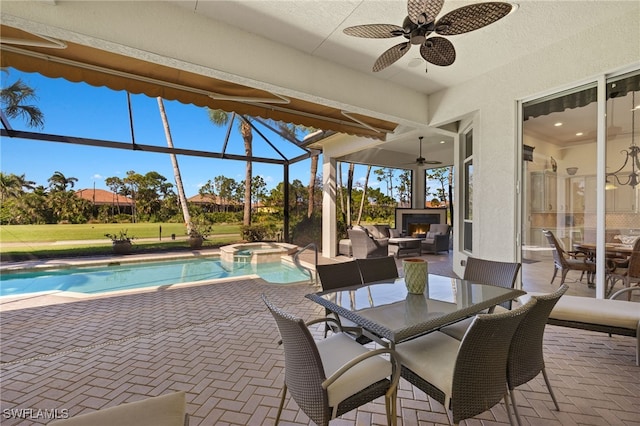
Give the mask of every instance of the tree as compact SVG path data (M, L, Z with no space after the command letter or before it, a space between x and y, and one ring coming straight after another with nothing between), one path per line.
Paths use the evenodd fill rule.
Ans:
M360 206L357 218L356 224L360 225L361 220L365 201L367 193L368 182L372 166L368 164L365 177L365 181L364 181L362 197L360 202Z
M0 172L0 203L9 197L18 197L23 194L25 189L34 189L35 182L27 180L25 174L19 176L14 174L7 174Z
M252 171L252 162L249 160L246 163L244 193L244 207L243 224L246 226L251 225L251 193ZM245 152L245 156L249 159L252 157L252 140L253 136L251 126L248 120L243 117L242 116L239 125L240 133L244 141ZM235 114L230 114L224 111L208 109L210 121L217 126L223 126L229 124L235 118Z
M253 201L256 203L263 202L266 195L266 183L262 176L254 176L252 182L252 188L251 192L253 197Z
M376 175L379 182L384 182L386 185L387 193L386 191L387 196L393 198L393 182L395 170L391 168L380 168L373 171Z
M62 172L56 171L48 180L50 188L54 192L63 192L67 190L67 187L73 188L78 179L74 177L66 177Z
M2 107L2 112L10 119L20 117L24 119L29 127L40 128L44 128L44 115L40 109L34 105L27 105L24 103L37 99L34 89L30 88L19 79L10 85L0 90L0 100Z
M410 199L411 193L411 173L409 170L405 170L400 173L399 178L399 182L396 188L398 189L399 197L399 201L402 203L408 203Z
M192 229L191 219L185 194L180 171L176 155L171 152L170 157L172 163L174 176L178 193L178 197L183 215L184 221L187 227L187 233L190 234ZM168 147L172 149L174 147L169 125L168 120L164 106L163 101L161 97L157 97L158 105L164 129Z

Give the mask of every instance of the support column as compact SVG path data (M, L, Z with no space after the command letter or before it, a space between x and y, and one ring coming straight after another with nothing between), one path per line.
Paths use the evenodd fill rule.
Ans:
M337 225L336 202L337 196L336 173L336 160L323 152L322 159L323 193L322 216L322 257L335 257L337 252Z
M412 209L424 209L426 200L425 196L426 188L426 170L421 167L412 170L412 184L411 186L412 194L411 198L412 202Z

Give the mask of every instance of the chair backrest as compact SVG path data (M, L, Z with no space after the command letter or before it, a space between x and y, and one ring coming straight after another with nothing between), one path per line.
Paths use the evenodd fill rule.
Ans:
M544 331L549 315L559 299L569 288L563 284L558 290L549 294L531 296L537 302L524 317L516 330L512 339L507 366L507 373L509 388L512 389L525 383L537 376L544 367L543 343Z
M326 378L319 352L313 337L302 319L293 316L281 310L272 304L263 293L262 298L275 320L281 336L285 357L285 383L293 398L304 413L317 424L326 424L331 418L331 412L328 405L328 392L322 388L322 383Z
M476 258L472 257L468 257L464 273L463 279L485 284L493 285L508 288L513 288L519 271L521 267L521 263L495 261ZM511 301L500 304L506 308L511 310Z
M563 248L559 243L555 236L551 231L547 230L542 230L543 233L547 239L550 246L554 249L552 253L553 253L554 261L558 268L567 268L568 266L565 256L565 252Z
M381 280L398 278L399 274L395 260L392 256L385 256L387 257L382 257L362 259L356 259L359 268L363 283L368 283Z
M473 417L486 411L501 401L506 394L507 379L506 374L506 368L510 345L514 333L520 322L526 314L537 302L533 300L516 309L495 314L481 314L476 316L460 344L455 365L452 385L451 404L454 424L462 420Z
M431 224L429 228L429 232L432 233L444 235L448 234L450 228L448 224Z
M330 290L362 284L362 280L359 267L355 260L350 260L352 261L328 264L316 265L316 271L320 280L323 290Z
M629 278L640 278L640 238L637 238L634 244L632 253L629 258L628 273Z
M375 252L378 247L373 238L363 229L350 229L347 231L352 244L352 250L354 258L364 258L368 257L370 253Z

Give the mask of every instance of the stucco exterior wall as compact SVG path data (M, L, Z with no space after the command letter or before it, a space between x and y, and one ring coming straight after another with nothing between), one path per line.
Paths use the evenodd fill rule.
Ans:
M561 42L543 51L531 52L508 65L481 76L462 85L433 94L429 97L430 125L442 125L474 114L474 215L473 256L516 261L519 249L516 243L518 219L517 215L519 199L516 189L518 166L518 145L517 100L529 99L590 81L594 81L599 75L618 71L624 68L640 67L640 27L638 23L638 14L626 14L611 21L603 22L597 27ZM457 251L454 255L454 270L461 273L460 260L467 256Z

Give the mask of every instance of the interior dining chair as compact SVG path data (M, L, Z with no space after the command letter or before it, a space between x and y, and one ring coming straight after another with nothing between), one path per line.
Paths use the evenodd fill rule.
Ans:
M400 370L400 362L395 351L388 348L371 350L359 344L343 333L336 333L323 340L315 341L308 326L316 323L336 320L324 317L304 324L303 320L283 311L272 304L263 293L262 298L275 320L281 336L285 357L285 375L281 398L275 424L279 423L288 390L299 407L312 421L321 426L327 426L330 420L378 398L384 395L386 408L387 425L397 424L396 399Z
M439 331L396 345L396 350L401 358L402 365L401 376L442 404L446 409L451 421L456 425L462 420L474 417L490 409L504 399L510 424L513 424L507 393L507 360L513 335L521 320L535 304L535 299L518 308L498 313L477 315L461 341Z
M534 378L541 372L550 395L557 411L561 411L552 389L545 367L543 348L544 331L549 315L559 299L568 289L567 285L563 285L553 293L542 295L533 295L529 298L536 300L535 305L530 309L521 321L513 336L507 363L507 382L513 408L518 424L521 424L514 389L519 386L528 382Z
M508 288L513 288L515 284L518 273L521 267L521 263L495 261L476 258L468 256L464 273L463 279L483 284L492 285ZM461 341L473 318L468 318L441 329L441 331ZM512 301L507 301L497 306L495 309L499 310L511 310Z
M542 230L543 233L553 251L554 263L554 271L551 283L554 281L559 270L561 271L561 280L560 285L564 284L568 272L572 270L583 271L580 280L586 271L587 275L588 285L592 286L593 278L595 271L596 265L588 258L586 254L578 251L565 251L553 233L548 230Z
M322 264L316 265L316 272L324 291L333 290L362 284L362 279L358 265L354 259L350 261L327 264ZM366 344L372 340L362 335L362 329L357 325L348 319L341 317L326 309L326 315L330 317L338 318L343 331L352 334L362 344ZM325 328L325 338L327 332L331 329L331 325L328 323Z
M395 260L393 256L362 259L356 259L362 278L363 283L368 283L382 280L398 278L399 274Z
M617 281L621 281L624 288L630 287L632 282L633 283L640 287L640 237L635 242L630 256L626 259L612 259L608 261L607 279L606 280L609 284L606 294L606 298L610 296ZM631 300L631 294L629 291L628 296L629 300Z

